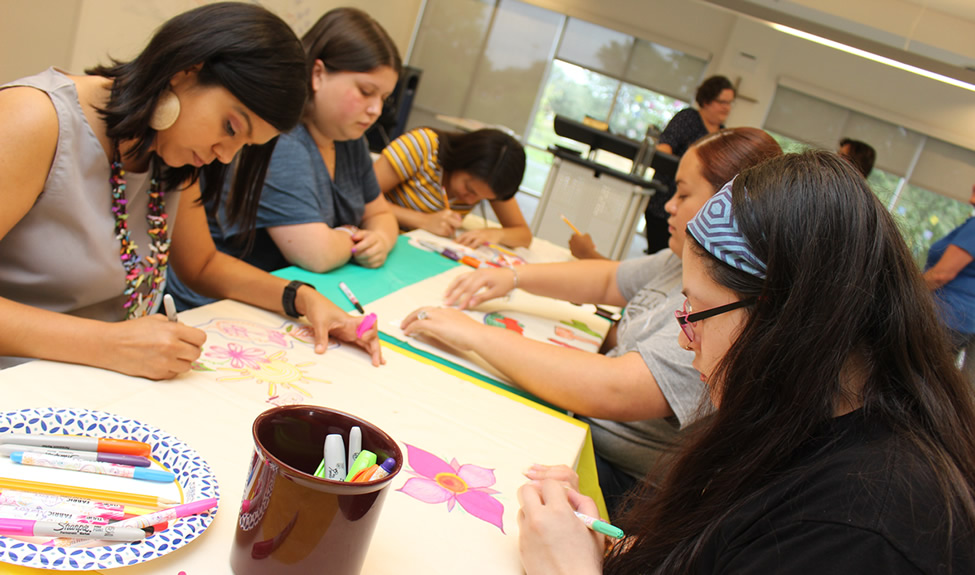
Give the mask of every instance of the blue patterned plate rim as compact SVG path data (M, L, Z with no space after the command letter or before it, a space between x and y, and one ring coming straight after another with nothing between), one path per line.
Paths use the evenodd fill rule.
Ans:
M158 429L131 419L96 410L59 408L34 408L0 414L0 433L31 433L85 435L142 441L153 446L152 456L164 466L177 474L177 480L184 493L196 492L195 500L220 496L217 481L206 461L194 450L176 438ZM208 513L180 519L165 530L144 541L87 548L64 548L44 546L0 536L0 561L28 567L57 570L93 570L114 568L142 563L170 553L184 546L203 533L215 517L216 508Z

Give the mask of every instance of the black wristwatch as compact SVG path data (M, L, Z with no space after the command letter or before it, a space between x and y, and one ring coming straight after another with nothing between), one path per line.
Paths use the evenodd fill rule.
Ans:
M298 288L302 286L307 286L314 290L314 286L305 282L293 280L285 287L282 296L282 305L285 313L289 316L295 318L299 318L301 314L299 314L295 306L295 302Z

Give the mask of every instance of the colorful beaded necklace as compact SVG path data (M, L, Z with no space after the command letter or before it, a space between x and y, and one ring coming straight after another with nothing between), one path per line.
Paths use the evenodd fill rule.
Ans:
M141 257L136 253L138 246L131 241L127 223L128 216L125 195L126 179L117 142L111 167L112 210L115 220L115 233L120 245L120 259L126 274L125 303L126 318L131 319L145 315L154 308L166 274L170 242L168 238L167 215L164 211L165 205L164 196L165 192L161 189L159 169L156 161L152 160L150 188L147 192L149 200L146 218L151 254Z

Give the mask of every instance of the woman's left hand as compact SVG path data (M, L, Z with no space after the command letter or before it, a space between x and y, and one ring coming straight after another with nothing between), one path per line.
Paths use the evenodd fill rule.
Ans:
M375 231L366 229L359 229L352 236L353 245L352 250L353 258L357 264L367 268L377 268L383 265L388 255L391 250L392 246L383 235Z
M475 346L478 330L484 326L457 309L437 307L424 307L413 311L403 320L400 326L406 336L427 335L450 345L462 351L471 351Z
M307 286L298 288L296 302L296 308L301 311L314 329L315 337L315 352L321 354L327 350L329 336L333 335L340 340L354 344L366 350L370 355L374 366L386 364L381 354L380 341L378 337L378 325L374 324L359 337L355 334L364 317L354 317L347 314L324 296Z
M454 238L454 241L470 248L476 248L487 243L499 243L504 233L502 228L488 228L466 231Z
M598 518L599 511L593 500L565 487L561 482L550 479L526 484L519 489L518 496L521 506L518 516L519 530L519 544L522 563L528 575L539 573L601 573L603 551L607 542L605 536L590 530L575 516L574 510Z

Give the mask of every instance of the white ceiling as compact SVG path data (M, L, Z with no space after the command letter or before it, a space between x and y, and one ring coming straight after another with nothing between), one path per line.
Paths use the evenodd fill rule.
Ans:
M975 78L975 0L703 0L736 12L793 27L970 82Z

